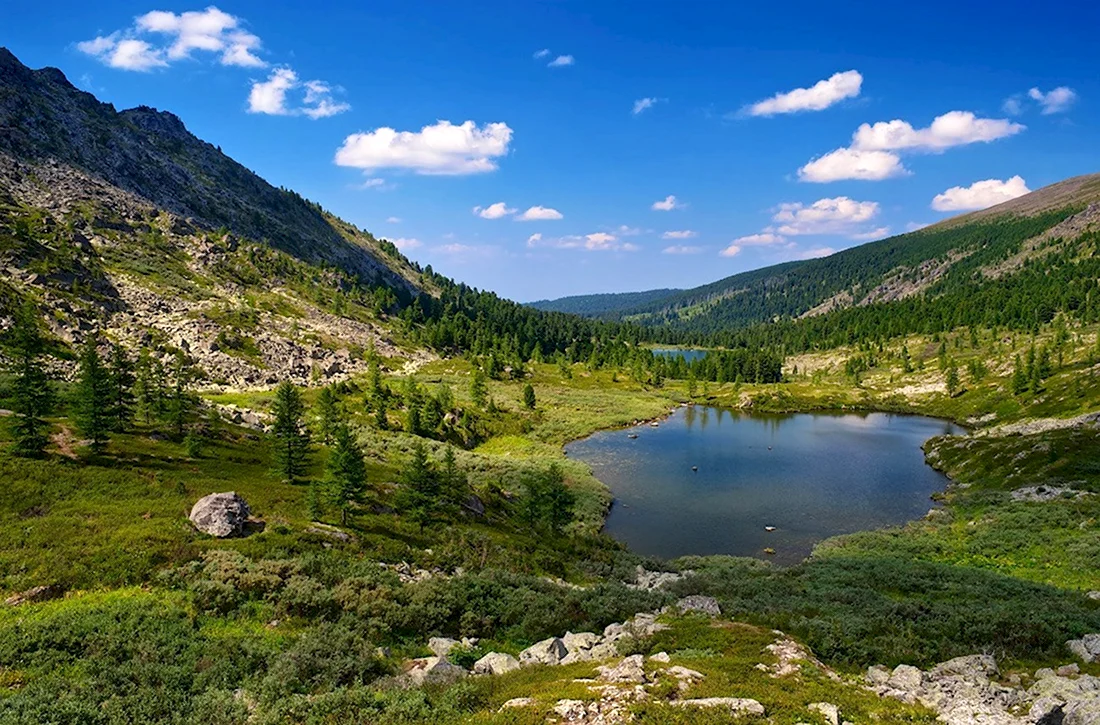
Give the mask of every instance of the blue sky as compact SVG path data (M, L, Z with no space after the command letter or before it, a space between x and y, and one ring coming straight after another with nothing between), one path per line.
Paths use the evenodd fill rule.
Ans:
M296 190L380 237L397 240L410 257L458 279L521 301L581 293L693 286L767 264L824 254L993 203L1074 175L1100 171L1100 63L1094 51L1099 9L1076 3L1072 11L1009 3L970 9L964 3L868 4L685 2L385 2L164 4L157 2L55 2L6 6L0 41L31 67L58 66L77 85L122 108L143 104L173 111L194 131L270 181Z

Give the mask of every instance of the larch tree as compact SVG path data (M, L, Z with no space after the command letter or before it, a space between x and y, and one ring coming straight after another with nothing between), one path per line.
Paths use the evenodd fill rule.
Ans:
M287 380L277 387L273 407L275 419L272 430L273 441L273 468L286 482L294 482L305 474L307 461L310 437L304 422L304 404L299 390Z
M7 370L14 376L12 395L14 420L13 431L15 439L14 453L24 457L36 457L42 454L48 442L49 423L45 418L52 412L55 401L44 363L46 355L46 340L41 331L36 308L28 303L16 312L13 325L6 335L5 346L10 362Z

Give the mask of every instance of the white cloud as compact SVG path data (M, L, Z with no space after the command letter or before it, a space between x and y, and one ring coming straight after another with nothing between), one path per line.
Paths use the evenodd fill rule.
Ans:
M900 119L872 124L862 124L854 133L850 147L837 149L811 161L798 170L800 180L821 183L847 179L876 181L909 174L898 155L899 151L922 152L941 152L952 147L981 142L986 143L1014 135L1024 130L1025 126L1006 119L978 118L974 113L965 111L952 111L934 118L928 128L918 129Z
M661 234L661 238L668 240L680 240L693 238L697 236L697 232L690 230L680 230L676 231L667 231Z
M630 227L626 225L620 225L616 230L617 235L621 237L626 236L636 236L642 234L642 229L635 227Z
M907 122L898 119L872 124L862 124L853 135L852 148L864 151L893 151L906 150L934 152L957 146L980 142L989 142L1014 135L1024 130L1025 126L1006 119L977 118L974 113L966 111L952 111L935 118L928 128L916 129Z
M417 239L413 238L399 238L390 240L400 251L408 251L422 247L423 243Z
M751 105L744 110L747 114L753 116L767 116L804 111L816 111L825 109L844 99L859 96L863 77L857 70L836 73L829 78L818 82L810 88L798 88L785 93L779 93L770 98Z
M536 205L529 208L521 214L515 217L515 221L535 221L558 220L562 219L563 215L556 209Z
M837 250L830 247L815 247L798 253L796 256L797 259L805 260L826 257L834 254Z
M495 220L515 213L517 209L508 207L504 202L498 202L492 204L487 207L476 206L472 209L473 213L484 219Z
M349 135L335 154L335 164L369 170L380 168L402 168L429 175L462 175L495 171L498 167L495 159L506 154L512 137L512 130L506 123L489 123L480 128L472 120L456 126L445 120L422 128L419 132L400 132L388 127L382 127L369 132Z
M851 239L859 241L876 241L884 238L888 236L890 232L890 226L883 226L866 231L850 234Z
M906 232L913 232L924 228L930 225L929 223L917 222L912 222L912 221L906 224Z
M990 179L975 182L967 187L955 186L934 197L930 207L937 211L959 211L983 209L1018 197L1030 192L1023 178L1017 175L1006 180Z
M1028 97L1038 102L1042 108L1041 114L1046 115L1068 111L1077 99L1076 91L1068 87L1062 86L1054 89L1044 94L1037 88L1031 88L1028 92Z
M848 148L840 148L811 161L799 169L798 176L801 181L824 183L847 179L875 181L909 174L896 154L884 151L866 151Z
M537 59L541 59L546 57L550 55L551 51L546 48L538 50L533 54L533 58Z
M193 51L216 53L220 64L228 66L261 67L267 65L256 53L262 45L259 37L243 29L241 19L211 6L202 11L190 11L177 14L165 11L153 11L137 17L133 27L77 44L78 49L115 68L141 71L170 64L169 62L191 58ZM163 36L166 43L156 46L139 36L150 37Z
M739 248L746 246L765 246L785 243L787 241L785 237L771 232L762 232L740 237L732 241L730 245L735 245Z
M356 187L362 189L370 189L385 190L390 188L385 179L374 177L376 178L368 178Z
M856 201L848 197L841 197L821 199L808 206L798 203L786 203L780 205L772 220L779 223L778 232L783 235L847 234L856 233L855 227L874 218L879 212L878 202Z
M575 61L574 57L571 55L559 55L547 64L550 67L562 67L574 65Z
M1019 115L1023 112L1022 99L1018 94L1005 99L1001 106L1004 113L1011 115Z
M385 221L388 223L392 223L394 224L399 223L403 220L399 217L393 216L389 216Z
M544 247L563 249L577 249L585 251L620 251L631 252L638 251L639 246L629 243L623 243L615 235L605 232L595 232L584 235L571 235L553 238L546 238L540 233L532 234L527 241L527 246L531 248Z
M645 97L635 101L633 105L632 114L637 115L650 108L659 102L660 99L653 97Z
M696 254L702 252L703 248L699 246L679 245L673 245L663 249L661 253L676 255L685 255Z
M433 248L434 251L452 256L489 256L495 251L494 247L483 245L470 245L459 243L451 243L442 245Z
M725 257L733 257L737 255L742 251L742 247L735 243L731 243L731 244L718 253L719 255Z
M684 208L686 204L679 202L675 195L669 195L663 200L653 202L650 209L660 211L671 211L671 210Z
M248 112L272 115L305 115L314 120L338 114L350 109L350 105L333 100L331 96L333 90L328 84L317 80L301 82L295 71L288 67L280 67L274 69L266 81L254 81L249 94ZM288 94L294 91L300 102L292 106L288 105Z

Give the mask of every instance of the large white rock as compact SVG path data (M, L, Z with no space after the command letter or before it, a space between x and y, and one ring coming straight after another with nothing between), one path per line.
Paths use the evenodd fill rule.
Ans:
M459 645L459 641L450 638L442 637L433 637L429 639L428 646L429 650L432 651L435 656L443 658L447 657L453 648Z
M218 538L225 538L242 534L250 512L248 504L235 492L212 493L198 500L194 505L189 516L190 521L199 531Z
M610 683L645 683L646 675L644 668L644 659L642 655L636 654L625 658L615 666L601 666L597 668L600 673L599 679Z
M516 658L506 653L492 652L487 654L475 662L473 669L474 674L483 675L500 675L520 668L521 664Z
M765 715L765 709L763 705L754 699L747 698L714 697L697 699L679 700L670 702L670 706L679 707L719 708L726 710L734 714L744 714Z
M468 673L462 668L449 662L445 659L439 657L416 658L406 664L405 674L412 683L418 686L431 683L449 683L466 677Z
M1071 651L1085 662L1090 663L1096 661L1100 661L1100 633L1085 634L1081 639L1068 641L1067 646Z
M520 652L519 660L522 665L536 664L557 665L567 654L567 650L561 638L553 637L537 643Z

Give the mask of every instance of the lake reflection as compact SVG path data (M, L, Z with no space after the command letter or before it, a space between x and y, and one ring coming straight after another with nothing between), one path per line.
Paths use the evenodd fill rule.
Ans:
M644 426L626 430L604 432L566 446L570 457L586 461L616 497L605 530L638 553L669 558L689 554L726 554L766 557L778 563L794 563L808 555L815 543L834 535L902 523L922 516L932 505L928 497L945 486L946 478L925 464L920 445L930 437L963 430L944 420L879 413L847 414L752 415L703 406L682 408L656 428ZM775 548L776 555L765 555L764 548Z

